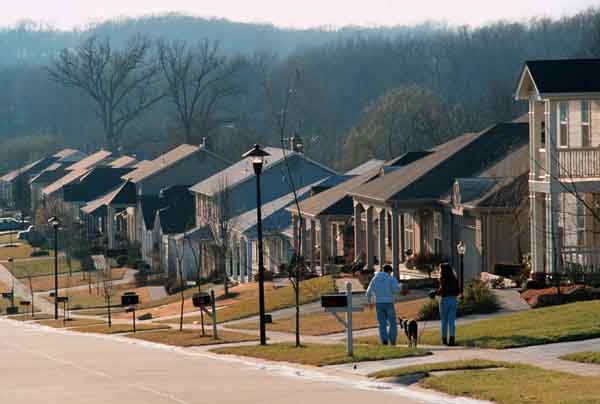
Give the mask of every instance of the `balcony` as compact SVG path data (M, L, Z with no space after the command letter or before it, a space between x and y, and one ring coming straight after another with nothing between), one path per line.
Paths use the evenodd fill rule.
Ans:
M562 179L600 178L600 149L596 148L569 148L567 149L559 149L558 153L559 155L559 177Z

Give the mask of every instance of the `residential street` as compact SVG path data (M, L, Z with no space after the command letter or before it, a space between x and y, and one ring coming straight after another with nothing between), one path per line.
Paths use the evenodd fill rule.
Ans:
M385 403L469 403L473 400L445 398L436 394L372 382L361 377L342 374L331 369L321 370L297 367L263 365L259 362L222 357L194 349L183 350L136 342L124 338L88 335L49 329L0 319L0 354L1 358L0 402L14 404L43 402L47 404L92 403L177 403L181 404L194 403L360 403L370 402Z

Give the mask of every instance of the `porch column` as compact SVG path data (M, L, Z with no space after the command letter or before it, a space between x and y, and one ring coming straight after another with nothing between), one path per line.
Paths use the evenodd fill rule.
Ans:
M354 257L356 262L360 261L363 251L363 236L362 215L363 209L362 205L358 204L358 203L354 205Z
M298 231L299 227L299 219L296 215L292 215L293 238L293 247L295 252L299 254L300 252L298 246L299 248L299 235Z
M307 231L306 224L307 222L305 217L304 219L300 220L298 221L300 221L299 226L300 224L300 251L305 260L307 259L308 255L309 247L308 249Z
M241 241L240 239L239 249L238 254L239 252L239 263L240 273L239 280L242 284L243 283L247 281L247 275L246 271L247 267L246 260L247 256L246 245L246 241L242 239Z
M557 142L558 136L558 102L554 101L546 102L545 109L547 129L546 149L547 153L546 163L547 169L546 178L549 183L549 192L546 196L546 273L555 273L558 269L558 253L559 249L558 228L558 195L555 191L559 175Z
M246 273L247 281L251 283L254 279L253 274L253 245L252 241L247 241L246 246Z
M391 215L391 223L392 259L392 265L394 276L398 280L400 279L399 266L399 238L398 213L392 210Z
M338 224L336 223L331 223L330 228L329 226L330 238L330 246L331 256L333 257L334 261L338 254L337 250L338 230Z
M235 274L234 275L234 279L238 281L240 281L241 276L240 257L240 245L238 241L234 246L233 255L233 261Z
M378 212L378 250L379 254L378 257L380 265L380 268L382 268L386 261L386 218L387 214L385 209L380 209Z
M330 233L329 224L329 220L325 217L321 217L319 225L320 237L320 258L321 274L324 275L326 274L326 270L329 259L329 231Z
M558 270L558 254L560 250L558 231L558 213L559 215L558 206L558 196L553 193L548 193L546 196L546 259L547 266L546 271L548 273L556 273Z
M373 207L367 207L366 210L366 260L366 264L368 269L373 269L374 265L374 250L373 241L374 243L373 236Z
M405 229L404 213L400 211L399 215L400 221L400 252L401 262L405 262L406 260L405 252L406 250Z
M316 270L316 221L311 219L310 223L311 227L310 228L310 246L309 250L310 258L310 267L312 270Z

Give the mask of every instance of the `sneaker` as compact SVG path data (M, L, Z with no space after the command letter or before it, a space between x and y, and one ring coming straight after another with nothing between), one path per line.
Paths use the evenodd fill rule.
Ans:
M452 335L449 339L448 347L449 346L454 346L456 345L455 341L455 337L453 336Z

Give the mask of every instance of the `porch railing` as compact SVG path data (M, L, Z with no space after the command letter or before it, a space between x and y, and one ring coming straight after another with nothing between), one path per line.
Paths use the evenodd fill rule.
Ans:
M575 269L581 272L596 272L600 271L600 249L590 249L575 247L564 247L561 251L562 268L567 269Z
M600 177L600 149L593 148L569 148L567 149L559 149L558 153L559 157L559 177L567 179L572 178L574 179Z

